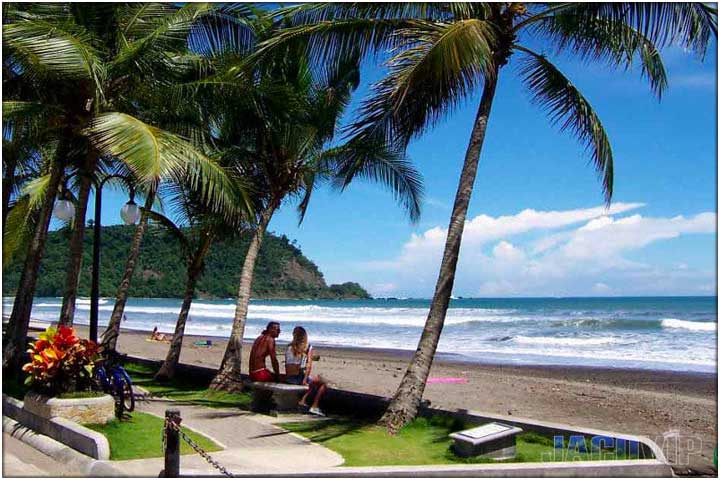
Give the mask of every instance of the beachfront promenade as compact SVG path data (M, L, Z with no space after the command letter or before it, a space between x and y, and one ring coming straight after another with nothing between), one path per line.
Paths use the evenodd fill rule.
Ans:
M210 408L157 399L152 399L139 402L137 410L163 417L166 409L180 409L183 425L210 438L223 447L222 451L211 453L211 457L227 468L231 473L240 474L303 473L343 464L343 458L334 452L273 425L277 418L235 409ZM141 476L156 475L163 467L163 458L111 462L113 467L130 476ZM216 475L220 474L198 454L181 456L181 474ZM282 416L282 421L302 420L306 421L317 417L306 415ZM161 441L160 431L157 442Z
M234 409L209 408L159 399L149 399L138 401L137 410L163 417L166 409L180 409L183 425L212 439L224 449L210 454L213 458L234 474L251 474L255 475L305 473L322 470L342 464L343 458L334 452L273 425L277 418ZM63 464L4 433L12 447L3 450L4 476L78 476L81 472L76 469L61 468ZM103 462L112 468L112 476L156 477L163 468L164 458L157 458ZM214 476L221 474L198 454L181 456L181 475ZM284 415L281 421L310 420L318 418L306 415ZM18 458L35 460L28 466L24 465ZM157 431L157 441L162 442L162 431Z

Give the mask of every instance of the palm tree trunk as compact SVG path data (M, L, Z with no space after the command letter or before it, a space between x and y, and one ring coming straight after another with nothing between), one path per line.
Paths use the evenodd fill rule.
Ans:
M147 226L148 218L148 213L151 209L156 193L153 187L148 194L142 214L134 235L126 265L126 269L118 289L116 296L116 301L108 326L103 334L101 343L105 351L111 350L115 350L120 330L120 326L128 296L131 281L133 276L143 237Z
M6 223L6 219L9 212L9 207L13 184L14 182L15 172L17 165L17 154L13 152L6 157L6 170L2 182L2 216L3 234Z
M161 381L165 381L173 378L180 358L185 327L195 291L196 283L200 276L205 258L214 239L214 234L207 232L205 238L188 267L186 288L183 301L169 350L165 360L161 367L155 375L155 380Z
M380 423L387 426L389 432L393 434L414 418L417 414L442 330L454 283L456 268L466 216L476 176L480 155L484 140L489 116L496 89L498 69L495 69L495 76L486 78L483 92L467 150L451 217L442 261L434 295L426 322L415 354L399 386Z
M91 174L95 166L95 152L91 151L88 156L84 171L82 175L78 197L78 206L74 222L74 227L70 243L70 257L65 286L65 291L59 320L59 324L71 326L73 322L75 310L79 279L82 266L82 262L85 232L85 220L90 191L92 184L92 179Z
M241 274L238 296L231 334L220 368L210 385L212 389L219 390L238 391L242 389L241 369L242 343L249 304L255 265L264 234L276 208L276 204L273 200L263 212L248 249Z
M21 277L7 329L6 340L3 355L3 369L12 374L20 367L20 362L27 347L26 341L35 290L40 266L48 233L49 226L55 198L63 172L62 162L64 158L58 157L51 166L49 184L41 207L37 224L31 241L28 247Z

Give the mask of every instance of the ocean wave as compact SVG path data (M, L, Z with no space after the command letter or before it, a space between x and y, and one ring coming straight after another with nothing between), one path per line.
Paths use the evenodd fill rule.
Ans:
M547 362L547 358L566 359L571 365L583 365L588 361L597 362L602 365L615 367L622 366L628 362L632 362L640 366L644 365L648 366L654 363L670 369L680 369L684 366L692 369L692 366L717 367L717 358L714 349L710 347L700 350L696 350L691 353L686 350L680 350L671 354L666 351L631 350L597 349L584 350L575 348L565 349L557 345L546 348L509 346L504 348L499 348L499 343L497 348L481 346L464 349L456 348L450 348L442 342L438 347L438 352L452 352L484 360L493 360L493 354L530 363L555 363Z
M522 344L558 345L569 346L579 346L602 345L620 343L620 339L612 337L582 338L556 337L540 337L517 336L513 338L514 342Z
M649 320L623 318L619 319L605 318L578 318L564 320L554 321L550 323L550 327L563 328L568 327L572 328L589 329L640 329L659 330L663 328L674 328L701 331L712 331L716 330L716 322L682 320L673 318L659 319L647 319Z
M288 306L254 305L249 306L248 319L253 320L304 323L313 324L384 325L407 327L422 327L425 323L428 310L423 308L332 307L314 305ZM508 309L478 309L449 309L445 323L447 326L469 324L483 322L517 322L533 319L530 317L511 315L514 310ZM191 306L190 315L193 320L212 319L230 320L234 317L235 305L195 303ZM177 306L145 306L127 305L124 310L128 317L133 314L143 314L177 316L181 307ZM100 306L99 310L108 312L113 310L112 305ZM77 310L89 310L89 305L78 305Z
M91 301L91 299L77 299L76 301L76 305L90 305ZM98 299L98 303L99 305L103 305L108 303L108 299Z
M672 318L669 318L661 320L661 324L663 328L682 329L694 331L717 331L717 323L713 322L702 322L688 321L677 319Z
M625 318L574 318L564 320L554 321L549 325L552 327L561 328L598 329L654 329L659 330L661 326L660 320L631 319Z

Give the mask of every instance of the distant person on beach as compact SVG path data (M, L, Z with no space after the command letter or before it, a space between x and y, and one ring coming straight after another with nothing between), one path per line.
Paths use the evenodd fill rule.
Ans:
M293 331L293 339L286 351L285 358L286 380L289 384L304 385L308 385L309 389L301 399L298 404L303 407L308 407L307 402L309 395L315 395L311 406L309 412L317 415L324 416L323 412L319 409L319 403L327 388L324 380L319 376L311 376L312 364L312 347L308 343L308 336L306 330L300 326L296 326Z
M250 379L253 381L266 382L277 381L279 378L279 365L276 354L275 347L275 340L280 334L280 326L278 322L269 322L259 337L255 340L251 349L249 361ZM266 367L266 357L270 356L274 373L270 372Z
M168 341L167 337L163 334L158 332L158 328L156 325L151 333L150 340L157 341Z

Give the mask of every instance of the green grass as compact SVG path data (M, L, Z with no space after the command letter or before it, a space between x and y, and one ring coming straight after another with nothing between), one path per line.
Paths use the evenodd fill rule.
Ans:
M478 457L472 458L462 458L455 455L450 448L453 441L447 436L451 433L469 427L456 420L440 417L434 417L430 419L421 418L417 419L405 427L395 436L389 436L384 428L371 423L348 420L332 420L282 424L283 428L299 434L340 454L345 460L344 466L432 465L437 464L480 463L496 463L492 460ZM613 452L593 453L579 453L573 452L568 455L567 450L555 450L552 438L525 431L517 437L517 457L503 462L527 462L579 460L625 459L624 455L617 455Z
M158 382L152 379L156 370L147 366L131 363L127 363L124 367L129 374L134 385L142 386L154 395L197 405L213 408L237 408L249 410L251 401L251 395L247 393L235 393L221 392L208 389L208 382L202 382L187 376L179 376L167 382Z
M164 426L164 419L152 415L139 412L133 412L130 419L121 421L116 420L104 425L90 424L85 426L106 436L110 446L110 460L124 460L159 457L163 456L161 440ZM184 428L182 429L194 441L208 452L219 451L221 448L211 440L204 436ZM181 438L181 454L195 453Z

